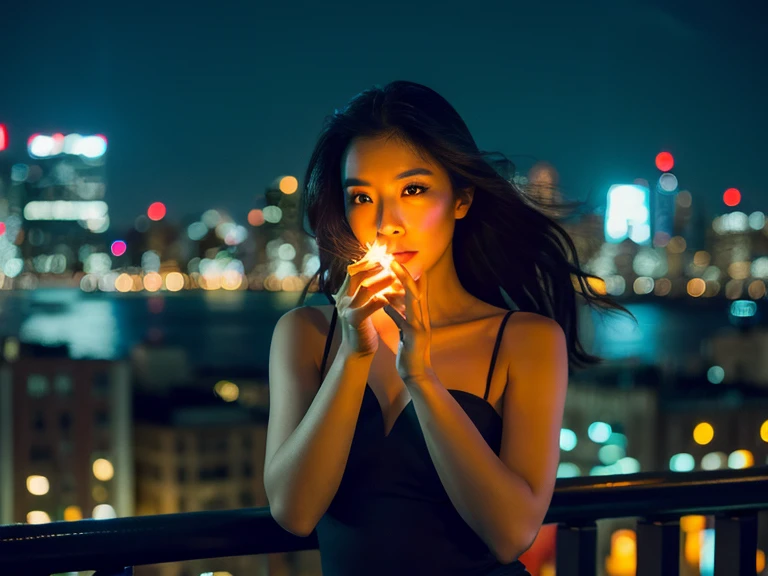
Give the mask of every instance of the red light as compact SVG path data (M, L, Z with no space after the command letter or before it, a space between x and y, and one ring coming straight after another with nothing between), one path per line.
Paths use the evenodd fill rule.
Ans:
M741 199L741 194L739 190L735 188L730 188L725 191L723 196L723 200L726 205L732 207L736 206L740 203Z
M8 137L6 125L0 124L0 151L6 150L8 143Z
M121 240L117 240L112 243L111 248L112 254L117 257L122 256L126 252L127 246L125 242Z
M165 205L161 202L155 202L149 206L147 213L148 218L153 221L158 221L164 218L166 214L166 209Z
M5 223L1 222L0 223L0 236L4 235L6 231L6 227Z
M667 172L671 170L674 166L674 159L671 153L667 152L660 152L656 157L656 164L657 168L663 172Z

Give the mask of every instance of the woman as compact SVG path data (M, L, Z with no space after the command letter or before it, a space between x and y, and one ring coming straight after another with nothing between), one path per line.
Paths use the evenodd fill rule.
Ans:
M459 114L435 91L414 83L401 81L363 92L329 118L312 155L304 182L302 205L320 252L319 288L333 304L293 309L282 317L275 328L270 355L270 408L264 480L272 515L283 528L301 537L317 531L324 575L527 575L517 558L532 544L548 509L555 482L569 362L582 366L599 360L584 351L576 335L577 293L590 304L619 309L618 305L591 291L571 241L561 227L530 204L499 168L505 166L479 150Z

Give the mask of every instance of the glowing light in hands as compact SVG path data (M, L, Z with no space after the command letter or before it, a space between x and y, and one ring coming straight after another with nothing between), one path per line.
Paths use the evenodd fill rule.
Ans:
M384 269L389 269L394 258L392 255L386 252L386 245L380 244L376 240L372 243L367 243L365 247L369 250L361 260L365 260L379 263Z

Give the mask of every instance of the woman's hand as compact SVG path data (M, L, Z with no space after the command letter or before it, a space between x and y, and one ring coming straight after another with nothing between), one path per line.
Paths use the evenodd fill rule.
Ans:
M422 378L434 375L431 362L431 328L427 303L428 284L426 271L422 273L418 281L414 280L408 271L395 260L390 267L404 288L404 307L400 295L387 296L390 304L383 309L396 324L400 331L400 342L396 359L398 373L406 384Z
M348 266L346 277L339 290L333 297L335 301L342 332L342 343L352 352L363 355L373 355L378 348L379 338L371 317L374 312L388 305L390 300L381 292L388 288L394 293L390 287L397 282L396 276L388 269L383 268L378 262L363 259Z

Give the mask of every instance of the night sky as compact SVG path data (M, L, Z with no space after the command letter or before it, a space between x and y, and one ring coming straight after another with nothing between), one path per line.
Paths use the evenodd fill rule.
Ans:
M325 2L87 3L44 2L2 3L0 121L8 126L12 149L2 154L24 157L26 138L33 132L103 133L109 138L108 197L113 224L126 225L155 200L165 201L174 220L214 207L226 210L240 223L275 176L291 174L301 178L324 117L361 90L396 79L419 81L439 91L459 110L482 149L504 151L524 167L534 158L550 161L559 169L564 190L575 200L604 196L609 184L655 177L654 156L664 148L675 155L681 188L690 190L709 216L722 209L721 192L734 185L745 196L740 209L768 211L764 165L768 150L768 58L767 9L760 1L710 2L651 1L549 2L457 2L391 1L375 3L342 1Z

